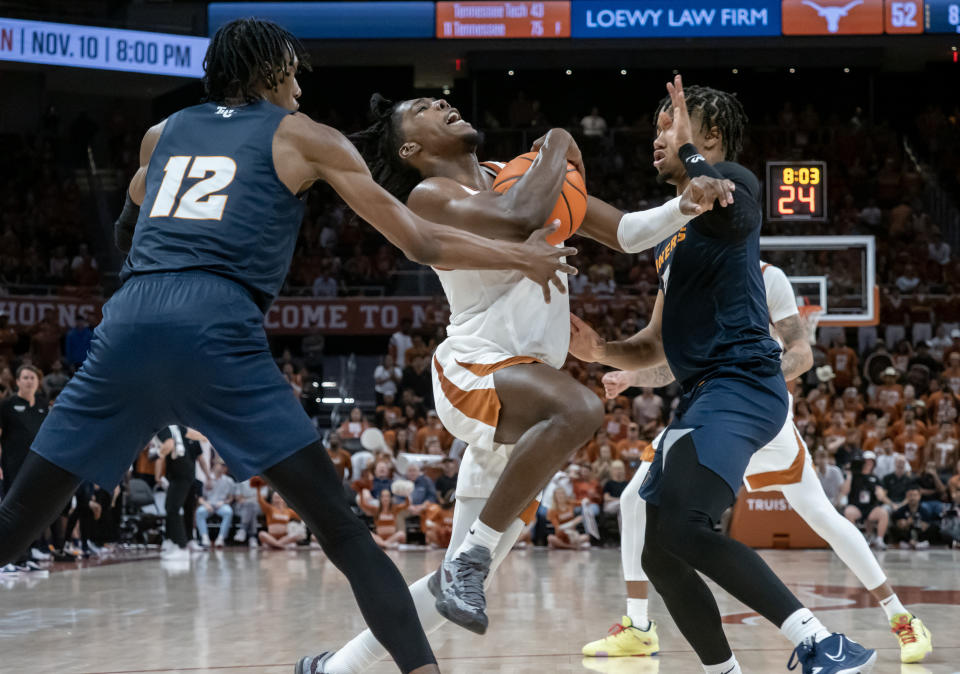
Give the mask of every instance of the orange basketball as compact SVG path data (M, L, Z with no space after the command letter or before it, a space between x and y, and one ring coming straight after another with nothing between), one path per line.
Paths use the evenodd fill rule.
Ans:
M547 238L548 242L555 245L563 242L579 229L584 219L587 207L587 194L584 182L580 174L572 164L568 163L565 180L559 199L543 226L548 226L555 220L560 220L561 224L558 230ZM519 156L508 163L496 177L493 187L496 192L503 193L510 189L530 167L537 155L534 151Z

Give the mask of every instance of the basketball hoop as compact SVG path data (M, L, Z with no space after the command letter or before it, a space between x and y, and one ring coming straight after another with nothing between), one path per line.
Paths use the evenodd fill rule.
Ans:
M806 304L798 307L798 311L808 330L808 340L811 345L816 344L816 331L820 318L824 313L823 307L816 305Z

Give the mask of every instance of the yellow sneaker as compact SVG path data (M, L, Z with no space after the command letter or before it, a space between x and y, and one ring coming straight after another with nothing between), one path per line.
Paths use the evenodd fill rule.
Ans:
M897 637L900 643L902 663L916 663L922 661L926 655L932 652L932 636L920 619L909 614L899 614L890 621L892 631Z
M582 648L583 656L594 657L649 656L658 653L659 647L656 624L652 620L646 631L633 626L631 619L627 616L623 616L621 623L614 625L609 631L609 635L602 639L589 643Z

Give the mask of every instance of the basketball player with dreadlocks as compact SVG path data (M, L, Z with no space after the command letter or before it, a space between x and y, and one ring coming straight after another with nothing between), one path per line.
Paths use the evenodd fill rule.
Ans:
M129 187L127 201L117 226L119 245L132 243L121 276L125 283L106 305L85 364L65 389L39 432L17 480L0 506L0 565L13 560L61 510L83 479L112 489L155 429L178 422L200 430L212 441L240 480L261 473L300 514L320 540L331 561L348 577L364 618L403 672L439 672L403 578L340 496L340 482L314 428L272 359L263 326L264 313L278 293L289 267L304 207L301 196L316 181L327 181L354 210L414 260L453 268L516 269L532 277L531 285L548 293L549 280L564 285L557 273L571 271L561 258L576 251L547 245L544 232L532 232L529 243L497 241L431 223L415 215L374 181L358 152L344 136L297 113L300 90L295 75L306 54L292 34L269 22L240 18L221 27L211 41L203 66L208 102L179 111L147 132L141 145L140 166ZM300 662L297 672L314 674L310 663Z
M472 576L449 604L441 600L437 573L421 578L410 589L427 633L440 628L448 619L481 634L487 627L482 583L501 563L536 510L535 497L571 453L591 437L602 422L602 404L590 390L560 370L567 353L569 334L569 304L565 296L547 305L537 299L538 289L517 274L437 270L452 311L446 339L437 349L432 363L437 410L446 428L468 444L458 480L452 537L443 570L458 559L467 559ZM495 239L520 242L542 227L559 196L568 161L583 169L579 150L568 132L554 128L537 144L539 155L517 184L503 195L490 189L500 165L477 161L478 133L445 100L417 99L393 103L375 94L370 104L376 121L368 130L352 137L371 166L374 178L421 216L440 220ZM721 179L700 178L664 207L631 215L603 230L592 226L590 212L580 231L618 248L618 228L654 242L720 200L723 205L731 199L729 183ZM336 652L313 656L319 671L346 674L362 672L386 655L383 647L368 630Z
M787 419L776 437L751 457L743 481L748 491L780 491L795 512L819 535L824 539L879 603L899 644L903 664L922 661L932 650L932 638L924 624L904 607L866 541L854 525L837 511L823 490L807 448L793 422L793 398L789 396ZM646 529L646 506L638 491L651 464L645 460L623 492L620 503L622 516L621 545L622 566L627 588L627 611L621 622L614 625L608 636L584 645L583 655L605 657L651 655L660 649L655 624L647 616L648 580L641 563L644 533ZM782 345L781 369L788 384L810 369L814 362L808 329L799 313L793 287L781 268L761 262L771 335ZM676 380L667 365L646 370L608 372L603 378L606 396L612 400L632 386L659 388ZM688 105L694 110L701 109L700 87L688 87L686 94ZM716 121L704 110L702 124L710 128Z
M852 674L871 671L877 655L841 634L831 634L795 597L752 549L719 533L712 527L733 502L753 454L779 435L787 418L788 398L778 345L768 333L768 316L759 255L759 236L762 220L757 177L734 161L741 148L747 118L738 100L727 92L694 87L691 103L696 124L692 122L680 77L676 76L658 110L653 162L660 180L682 190L690 179L704 175L729 178L738 186L736 204L701 215L656 247L655 262L661 285L649 326L627 340L606 342L588 325L571 314L571 353L578 358L630 371L667 365L684 391L674 419L664 432L639 494L647 503L647 527L641 562L676 624L698 656L707 674L735 674L741 671L724 634L717 602L699 573L704 574L776 626L795 646L787 668L802 666L803 674Z

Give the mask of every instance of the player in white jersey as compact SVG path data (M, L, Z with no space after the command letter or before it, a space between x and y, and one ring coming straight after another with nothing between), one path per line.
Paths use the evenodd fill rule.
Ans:
M545 298L539 286L511 272L489 274L436 269L452 310L446 338L433 356L435 407L446 429L469 445L461 467L451 540L445 562L482 553L477 584L463 583L467 600L477 603L466 607L438 602L438 573L422 578L410 587L424 629L431 633L450 619L481 634L486 628L486 615L469 610L484 605L483 583L502 561L538 508L536 496L572 452L591 438L602 421L602 403L590 390L559 369L566 359L569 337L569 301L565 293ZM371 104L378 123L355 139L378 181L417 213L441 213L464 229L498 239L521 240L542 226L559 195L568 162L581 166L580 150L567 132L555 128L542 139L538 159L511 190L502 195L490 189L501 164L479 162L476 157L477 133L444 100L416 99L394 104L375 95ZM666 232L675 232L693 216L731 197L726 181L701 181L679 198L628 220L632 230L644 230L652 245ZM315 656L315 672L360 673L387 654L368 629L335 653ZM594 228L588 218L581 231L619 249L619 224ZM591 198L592 207L611 207Z
M807 448L793 422L792 395L787 418L780 433L767 445L754 454L744 475L744 484L749 491L781 490L790 505L833 549L881 605L900 644L902 662L920 662L932 649L931 636L921 621L904 608L866 542L856 527L833 507L822 488ZM622 528L621 542L622 564L628 595L626 616L611 629L609 636L583 646L585 656L623 656L652 655L659 650L655 623L647 618L648 581L640 563L645 533L646 509L638 491L650 464L643 463L621 496ZM772 333L783 347L782 370L788 383L813 367L813 357L807 329L799 313L792 285L780 268L761 262ZM603 378L607 397L612 399L631 386L662 387L675 379L666 365L648 370L609 372Z

